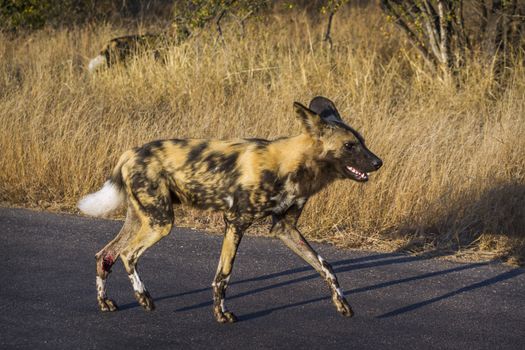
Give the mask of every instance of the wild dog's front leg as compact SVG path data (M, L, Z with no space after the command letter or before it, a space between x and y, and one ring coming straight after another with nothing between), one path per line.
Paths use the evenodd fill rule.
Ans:
M337 278L334 273L331 266L319 255L317 254L293 224L284 220L282 220L274 224L272 231L278 234L279 238L293 251L313 267L325 279L329 286L332 294L332 300L338 311L338 312L347 317L351 317L353 313L340 288Z
M344 316L351 317L353 316L353 312L344 295L339 285L337 278L332 269L331 265L326 262L320 255L316 255L322 267L323 272L322 274L324 278L328 283L332 293L332 300L338 311L340 313Z
M226 226L219 264L217 270L214 280L212 284L213 290L213 310L216 320L221 323L231 323L236 321L237 319L233 313L228 311L224 303L225 295L225 291L230 278L237 249L245 229L246 229L247 225L243 225L237 224L225 219Z

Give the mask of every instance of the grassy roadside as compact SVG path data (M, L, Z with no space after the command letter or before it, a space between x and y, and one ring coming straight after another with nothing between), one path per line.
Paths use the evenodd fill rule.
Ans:
M508 73L505 86L498 84L482 65L472 61L465 70L461 89L449 86L429 75L411 51L407 51L398 32L385 22L375 9L338 14L334 29L335 48L329 51L321 42L323 27L300 14L250 23L244 39L233 26L225 26L225 44L218 43L214 32L204 32L180 46L168 49L165 64L144 56L127 65L88 76L85 68L89 57L93 57L105 41L128 31L108 25L77 28L70 30L46 30L15 38L0 37L0 150L0 201L15 205L44 208L74 212L77 199L100 186L121 153L128 148L154 139L174 137L275 137L295 134L300 130L292 111L292 101L308 102L311 97L322 94L336 101L344 118L364 135L370 148L384 160L385 165L365 186L348 181L335 183L310 201L300 222L302 230L311 238L344 246L390 250L470 252L472 258L488 256L521 263L525 254L525 67L521 63ZM179 209L177 223L216 230L222 222L218 217L189 209Z

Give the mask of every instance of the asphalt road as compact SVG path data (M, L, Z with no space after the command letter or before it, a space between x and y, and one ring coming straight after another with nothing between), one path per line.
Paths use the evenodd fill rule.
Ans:
M352 319L340 317L331 304L328 289L315 272L276 239L245 237L242 242L227 296L227 305L239 318L239 323L223 325L215 323L211 309L211 282L219 256L221 237L185 229L178 229L146 253L140 264L141 277L155 299L157 310L147 313L134 300L130 283L120 263L115 266L108 282L108 293L122 309L115 313L100 313L96 306L94 254L118 232L122 222L4 208L0 212L0 349L167 348L214 348L403 349L525 349L525 270L494 263L462 264L405 255L339 250L327 245L314 245L319 253L333 265L345 293L356 314Z

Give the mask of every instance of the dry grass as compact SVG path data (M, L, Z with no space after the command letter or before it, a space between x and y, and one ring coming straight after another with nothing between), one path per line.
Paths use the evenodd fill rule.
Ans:
M300 225L309 237L346 246L393 250L434 251L475 251L520 262L525 254L525 67L521 64L507 73L506 86L502 88L483 67L473 62L465 71L463 88L456 89L435 79L420 67L412 52L403 50L398 33L373 9L338 14L334 30L335 49L331 51L321 45L322 27L311 23L301 14L293 17L274 17L266 23L253 22L245 39L240 38L233 27L227 27L225 44L215 43L215 33L204 32L181 46L169 49L166 65L144 56L128 65L89 76L84 72L88 57L93 57L106 39L125 33L124 29L107 26L41 32L13 39L0 38L0 150L0 201L16 205L74 211L75 204L80 196L99 187L124 149L155 139L175 137L272 137L295 134L300 130L292 111L292 101L308 102L311 97L322 94L335 100L347 121L363 133L370 148L383 158L385 165L365 186L348 181L336 183L310 201ZM181 210L179 216L184 224L212 227L218 222L215 216L203 216L191 210Z

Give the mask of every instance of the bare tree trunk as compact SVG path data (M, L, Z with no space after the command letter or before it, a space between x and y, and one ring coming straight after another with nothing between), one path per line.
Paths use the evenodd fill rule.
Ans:
M443 0L439 0L438 5L439 27L440 39L441 67L445 74L447 78L450 78L452 65L451 56L451 49L450 45L451 31L450 19L451 17L450 9L447 3Z
M440 34L439 17L436 13L432 5L428 0L424 0L422 5L419 9L424 22L427 35L429 43L433 53L437 58L442 57L441 53L441 49L439 44L441 40L440 39ZM442 60L440 59L440 60L442 64Z
M482 50L487 58L491 58L496 56L497 52L500 47L501 41L501 25L503 5L502 0L493 0L492 5L490 9L484 3L484 14L486 14L486 24L484 28L485 30L483 34Z

